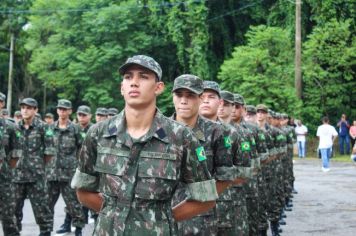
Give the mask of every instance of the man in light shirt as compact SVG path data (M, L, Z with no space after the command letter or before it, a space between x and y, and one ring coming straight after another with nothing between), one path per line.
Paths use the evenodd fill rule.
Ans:
M323 117L322 121L323 123L322 125L318 127L317 131L317 135L319 138L319 149L321 154L322 164L322 171L327 172L330 170L329 167L329 160L331 155L333 143L336 138L338 134L334 127L330 125L329 126L329 121L328 117Z
M298 153L299 158L305 158L306 154L306 137L308 130L306 126L302 124L302 121L300 120L297 121L297 125L295 128L295 133L297 137Z

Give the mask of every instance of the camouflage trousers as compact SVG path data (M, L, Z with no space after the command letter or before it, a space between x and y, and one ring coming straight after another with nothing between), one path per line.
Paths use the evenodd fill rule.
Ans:
M261 171L259 172L258 179L258 207L259 205L258 212L258 229L260 230L264 230L268 229L267 207L268 202L270 198L269 195L268 181L270 181L267 177L269 169L267 168L269 168L268 164L261 166Z
M288 158L290 157L284 157L282 160L283 172L283 176L284 190L284 194L285 198L289 198L292 192L292 188L290 184L290 173L289 162Z
M15 214L15 205L16 207L15 199L15 195L14 184L9 180L1 178L0 181L0 211L1 217L4 236L19 236L16 219Z
M189 236L196 235L203 236L207 235L216 236L217 234L217 222L216 215L213 211L212 214L193 217L192 219L180 222L178 222L178 229L179 235ZM212 210L208 211L211 212Z
M39 226L41 232L51 232L53 229L53 217L50 210L49 205L49 197L45 180L43 178L35 182L23 183L14 183L15 189L16 211L15 212L19 230L22 228L21 224L23 217L23 208L25 199L29 198L32 207L36 222Z
M240 186L238 187L236 186L232 188L234 190L233 194L234 196L234 200L236 208L236 236L244 236L249 235L249 229L248 216L246 198L246 193L244 187Z
M246 198L248 217L249 231L249 235L253 236L258 235L258 223L259 216L258 218L259 208L259 203L258 198L259 194L258 185L258 174L257 174L249 181L247 185L245 185L247 196L246 194Z
M233 190L234 189L230 188L226 190L218 197L220 198L216 201L218 229L217 235L222 236L235 236L236 234L236 205L233 199Z
M66 209L67 209L72 218L72 224L76 227L78 227L83 228L86 220L83 212L82 207L77 198L75 190L70 187L70 182L62 181L49 181L48 184L48 190L50 198L50 207L52 215L53 217L54 215L54 208L57 201L61 193L63 198L66 205Z
M269 201L268 208L268 217L270 221L278 221L280 216L281 211L284 206L284 195L283 178L283 174L281 160L278 158L270 163L271 165L271 169L273 173L271 177L271 194L270 192L271 200Z
M289 153L288 160L288 177L290 189L288 190L290 191L289 196L292 194L294 184L295 176L294 178L293 161L293 149L289 149L291 150L288 150L288 155Z

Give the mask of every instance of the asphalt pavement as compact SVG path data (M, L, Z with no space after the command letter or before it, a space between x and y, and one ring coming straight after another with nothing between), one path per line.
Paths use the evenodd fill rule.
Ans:
M294 169L296 180L295 184L298 194L295 194L293 200L294 207L292 212L287 212L287 226L282 226L283 232L281 235L286 236L336 236L334 235L351 236L356 235L356 165L350 162L346 163L332 161L330 172L322 172L320 160L316 159L296 159L294 165ZM35 236L39 234L39 230L35 222L30 203L27 199L25 204L22 236ZM64 203L62 198L60 198L55 209L54 230L58 229L63 222L64 218ZM83 235L91 235L93 227L93 222L85 227ZM0 229L0 236L4 235ZM70 236L75 234L71 233L65 236Z

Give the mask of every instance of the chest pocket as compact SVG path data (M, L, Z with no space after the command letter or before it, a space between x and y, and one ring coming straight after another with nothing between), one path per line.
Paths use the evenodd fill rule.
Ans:
M148 199L164 200L170 198L177 184L177 156L173 154L169 153L152 152L146 151L142 151L140 157L139 161L138 174L138 180L137 185L135 191L135 195L137 198Z
M97 172L114 175L121 176L123 176L127 170L128 168L129 157L130 151L120 150L108 147L98 147L97 154L95 169Z
M63 135L62 143L61 141L60 147L63 151L64 154L68 155L75 154L76 146L76 141L74 137L64 136Z
M27 150L31 153L36 152L41 150L42 145L41 134L37 133L33 134L30 134L27 139L26 142Z

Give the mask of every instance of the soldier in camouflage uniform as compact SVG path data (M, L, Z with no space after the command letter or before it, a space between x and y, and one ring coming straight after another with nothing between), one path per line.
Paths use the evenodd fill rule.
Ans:
M209 173L204 149L188 128L163 116L156 108L156 97L163 92L162 71L159 65L153 58L141 54L130 58L120 67L119 71L123 76L121 91L125 100L125 107L123 111L113 118L99 123L93 126L88 133L80 154L79 166L72 181L72 186L76 188L78 196L82 203L100 213L94 231L94 235L177 235L176 221L185 220L209 210L214 206L217 195L215 184ZM171 209L172 200L178 185L183 186L188 194L187 199Z
M14 172L14 179L16 206L16 216L19 229L21 229L21 223L23 216L23 212L22 212L25 199L29 198L31 203L36 222L39 226L41 236L51 235L50 233L53 229L53 220L49 204L49 197L45 179L45 165L55 153L53 141L53 130L35 117L38 105L36 100L32 98L25 98L20 102L21 112L23 118L19 123L19 130L18 135L22 140L22 156L17 162Z
M229 136L224 137L224 131L221 125L215 122L211 121L199 116L199 105L202 104L200 96L203 92L203 81L196 76L187 74L175 78L173 90L173 101L176 112L173 118L178 121L192 128L193 132L199 140L201 145L205 148L209 171L216 180L217 184L218 194L222 193L232 182L235 178L235 172L236 170L233 165L231 149L231 140ZM215 208L210 211L195 217L194 218L180 223L179 228L182 235L217 235L217 219L216 210ZM184 194L178 197L179 200L184 200Z
M258 181L260 173L260 162L261 158L265 158L266 152L267 151L265 142L261 138L259 135L260 131L258 129L256 125L251 124L251 122L246 122L245 118L246 114L246 109L244 99L241 95L237 94L237 101L240 101L240 105L245 109L242 113L239 124L246 130L250 138L251 146L254 151L252 152L251 167L253 171L253 177L249 183L245 185L247 196L247 208L249 216L249 235L258 235L258 230L259 210L259 196Z
M10 168L10 164L16 166L14 161L22 156L21 145L21 141L18 136L18 129L16 125L12 122L4 118L0 117L0 138L1 144L5 150L5 158L1 165L0 172L0 217L2 221L2 225L4 236L19 236L17 223L15 215L15 195L12 170ZM5 105L5 101L6 97L3 93L0 93L0 112Z
M95 116L96 123L98 123L107 119L108 119L108 109L101 107L100 107L96 109Z
M108 119L109 119L114 116L118 114L118 109L114 108L109 108L108 111Z
M239 203L237 215L238 222L237 222L239 233L238 235L249 235L250 230L249 227L249 216L247 199L248 195L248 186L250 181L252 181L256 174L252 173L255 172L252 160L257 158L256 145L254 138L251 133L243 124L242 120L245 110L244 106L245 102L242 96L238 94L234 94L234 99L235 109L232 114L232 122L234 126L240 134L241 140L241 149L243 157L243 161L242 163L246 170L250 170L250 174L251 176L249 181L240 185L235 187L242 188L237 190L238 194L236 198Z
M224 140L228 138L231 147L228 151L232 154L233 163L236 169L236 179L232 182L238 186L245 182L252 175L247 175L246 169L242 166L243 156L241 152L241 144L242 142L236 129L230 124L231 120L231 114L234 108L234 95L227 91L220 91L219 85L213 81L204 81L204 93L201 95L202 101L200 108L200 114L206 118L217 122L222 125L224 132ZM218 235L240 235L237 226L236 212L238 211L238 205L235 200L234 197L239 194L238 188L232 187L222 193L217 201ZM223 120L218 119L218 110L220 110Z
M47 170L48 171L47 178L49 187L50 201L50 205L53 215L54 213L54 207L61 193L66 204L66 208L73 220L73 225L76 227L75 232L75 236L82 235L82 229L85 224L85 217L75 192L70 186L70 182L75 172L78 163L77 154L81 145L82 138L78 126L74 124L68 119L72 111L72 105L70 101L65 99L59 99L57 107L57 111L59 118L53 125L54 136L54 140L56 151L56 156L49 164ZM57 233L69 232L68 231L67 225L62 225Z
M266 134L264 130L259 127L258 128L256 115L257 111L255 106L250 105L246 105L246 116L244 117L247 123L247 125L253 132L255 137L258 155L257 163L256 161L254 167L258 169L257 182L258 195L257 202L258 200L257 209L257 224L255 224L259 235L265 235L266 230L268 229L267 210L267 195L266 176L267 168L266 164L269 156L268 148L266 138ZM257 233L253 235L257 235Z

